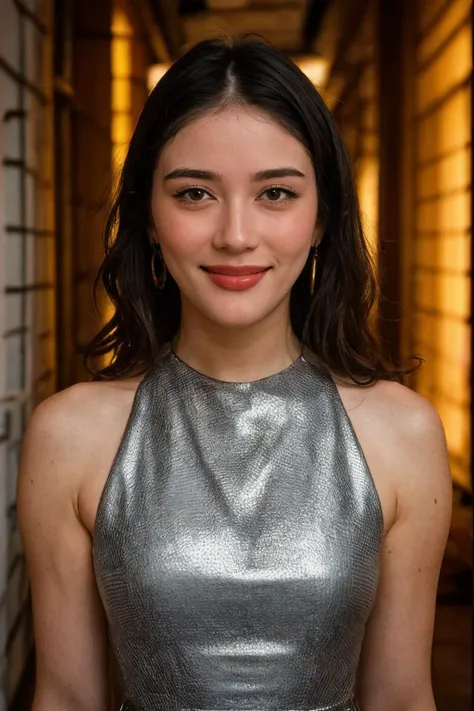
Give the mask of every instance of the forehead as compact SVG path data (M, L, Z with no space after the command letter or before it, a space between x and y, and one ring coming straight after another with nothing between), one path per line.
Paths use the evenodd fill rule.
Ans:
M205 168L222 174L239 170L249 173L254 173L266 168L289 166L298 168L303 172L312 171L311 161L303 145L283 126L269 115L250 107L230 106L222 110L210 112L185 125L162 151L158 165L158 172L166 173L179 165L194 168Z

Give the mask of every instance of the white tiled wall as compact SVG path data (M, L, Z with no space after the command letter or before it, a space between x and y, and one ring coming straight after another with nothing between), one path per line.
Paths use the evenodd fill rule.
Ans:
M29 414L36 401L36 380L47 367L54 373L54 363L39 363L39 333L49 330L54 339L54 302L53 298L54 264L48 263L45 255L54 251L54 225L52 219L53 161L51 141L51 76L45 68L50 58L52 0L29 0L18 3L13 0L0 0L0 348L0 711L4 711L16 688L31 648L32 634L28 601L29 591L26 567L16 520L16 482L22 437ZM39 325L35 316L38 302L49 302L49 308ZM46 221L39 226L38 197L41 192L43 205ZM48 231L48 237L37 237L34 230L40 226ZM40 239L51 240L50 250L38 243Z
M0 711L5 711L6 701L4 694L6 682L6 659L5 652L7 633L6 604L7 556L7 523L6 519L7 501L6 448L4 425L4 420L6 413L6 407L0 403ZM5 236L3 230L0 226L0 328L2 333L5 327L5 307L4 288L5 266L3 258L5 251ZM0 337L0 397L5 391L5 346L3 337ZM0 222L3 227L5 210L4 201L5 197L3 171L0 170ZM4 156L5 130L0 119L0 156ZM0 90L0 117L4 113L3 108L2 93ZM3 34L0 29L0 36L3 40Z

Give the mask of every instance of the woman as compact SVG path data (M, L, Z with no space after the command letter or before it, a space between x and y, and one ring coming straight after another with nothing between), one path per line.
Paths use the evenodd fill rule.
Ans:
M89 362L108 353L113 359L95 370L95 381L73 386L38 407L28 428L19 483L20 520L31 576L37 651L37 686L33 711L104 711L110 692L107 669L109 639L121 675L123 708L146 711L196 709L296 709L384 711L434 711L429 664L437 583L450 521L451 484L442 425L430 404L395 381L397 372L385 365L370 327L375 291L349 161L332 118L316 90L290 60L261 41L231 42L209 41L196 46L171 68L149 97L135 131L123 169L120 190L107 227L107 255L100 275L116 312L88 349Z

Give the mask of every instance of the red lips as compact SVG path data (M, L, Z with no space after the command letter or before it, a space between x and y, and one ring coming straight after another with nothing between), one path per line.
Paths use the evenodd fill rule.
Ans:
M207 267L201 267L207 273L209 278L214 285L227 291L245 291L257 285L264 277L271 267L263 267L259 265L246 265L240 266L218 265L214 265Z

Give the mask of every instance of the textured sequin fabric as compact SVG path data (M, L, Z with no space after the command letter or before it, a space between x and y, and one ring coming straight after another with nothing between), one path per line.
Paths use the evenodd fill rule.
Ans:
M125 711L354 711L354 685L365 625L376 595L384 523L378 495L363 455L332 378L319 367L311 353L306 352L284 371L250 383L225 383L200 374L177 357L168 343L137 389L129 420L99 503L93 545L96 580L107 616L112 646L122 678Z

